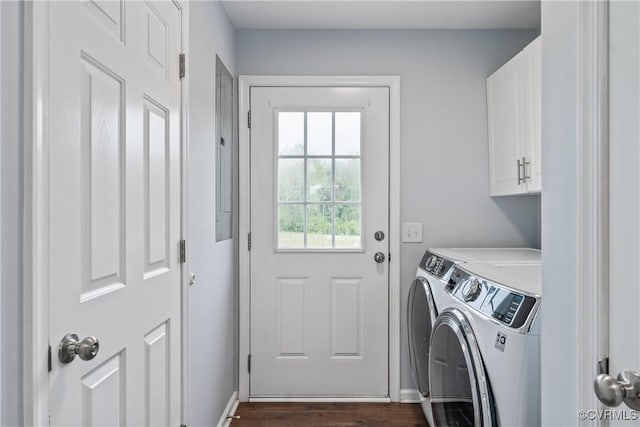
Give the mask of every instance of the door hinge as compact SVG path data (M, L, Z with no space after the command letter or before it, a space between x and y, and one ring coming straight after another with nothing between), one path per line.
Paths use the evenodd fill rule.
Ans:
M50 344L48 347L48 362L47 360L48 366L48 372L51 372L52 370L52 349Z
M180 79L184 78L186 75L186 57L184 53L180 53L182 54L179 54L179 75Z
M251 128L251 110L250 111L249 109L247 118L248 122L248 128Z
M609 357L605 357L597 362L597 371L599 375L602 374L609 374Z
M391 253L389 253L388 256L388 262L391 262Z
M180 263L185 263L186 261L186 241L184 240L180 240L180 252L179 250Z
M252 247L252 234L250 231L248 234L248 251L251 251Z
M251 354L248 354L247 365L248 373L252 372L251 371Z

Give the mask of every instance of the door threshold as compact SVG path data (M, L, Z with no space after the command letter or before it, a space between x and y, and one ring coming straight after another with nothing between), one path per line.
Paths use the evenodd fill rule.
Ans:
M322 397L249 397L249 402L252 403L274 403L278 402L285 403L354 403L358 402L363 403L391 403L391 397L360 397L356 396L352 397L338 397L324 396Z

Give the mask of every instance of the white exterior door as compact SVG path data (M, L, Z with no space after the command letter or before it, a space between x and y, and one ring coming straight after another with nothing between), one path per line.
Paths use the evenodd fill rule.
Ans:
M323 87L251 87L251 334L250 397L388 397L388 342L389 104L389 88Z
M612 1L610 5L610 111L610 190L609 194L610 210L610 249L609 342L610 360L609 373L614 377L625 370L640 373L640 321L638 315L640 303L640 171L637 164L640 157L640 2ZM627 409L626 413L617 414L622 420L611 421L615 425L638 425L638 413L632 414L623 403L618 409Z
M181 270L179 256L181 214L180 123L181 89L178 60L181 47L181 12L173 2L53 1L49 9L50 86L49 219L49 317L52 363L49 381L50 424L54 426L132 425L173 426L180 424L180 327ZM58 344L70 332L82 338L94 335L99 341L99 351L93 360L76 359L65 365L58 358Z

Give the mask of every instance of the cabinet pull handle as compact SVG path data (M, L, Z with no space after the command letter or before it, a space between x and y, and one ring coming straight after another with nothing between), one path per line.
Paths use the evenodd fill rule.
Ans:
M517 159L517 185L520 185L523 181L521 173L521 167L523 166L521 163L520 159Z
M522 172L523 177L522 179L523 183L524 183L528 182L525 180L529 179L530 181L531 177L532 176L528 175L527 174L527 166L530 166L530 162L525 160L527 159L524 157L522 157L522 164L523 174Z
M528 178L530 181L531 177L526 173L526 167L530 165L530 162L526 161L526 157L522 157L522 159L517 159L517 184L520 185L526 183Z

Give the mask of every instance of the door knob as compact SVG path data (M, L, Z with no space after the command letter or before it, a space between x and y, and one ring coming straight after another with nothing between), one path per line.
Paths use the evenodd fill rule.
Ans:
M374 255L374 259L376 263L382 263L384 262L386 257L385 257L384 253L380 252L376 252Z
M630 408L636 410L640 410L640 374L630 371L623 371L618 374L617 379L607 374L601 374L597 376L594 382L594 390L599 400L605 405L611 407L619 406L623 402Z
M76 334L68 334L61 340L58 351L58 356L61 363L67 364L73 361L77 354L81 360L91 360L99 353L99 341L93 336L86 337L80 342Z

